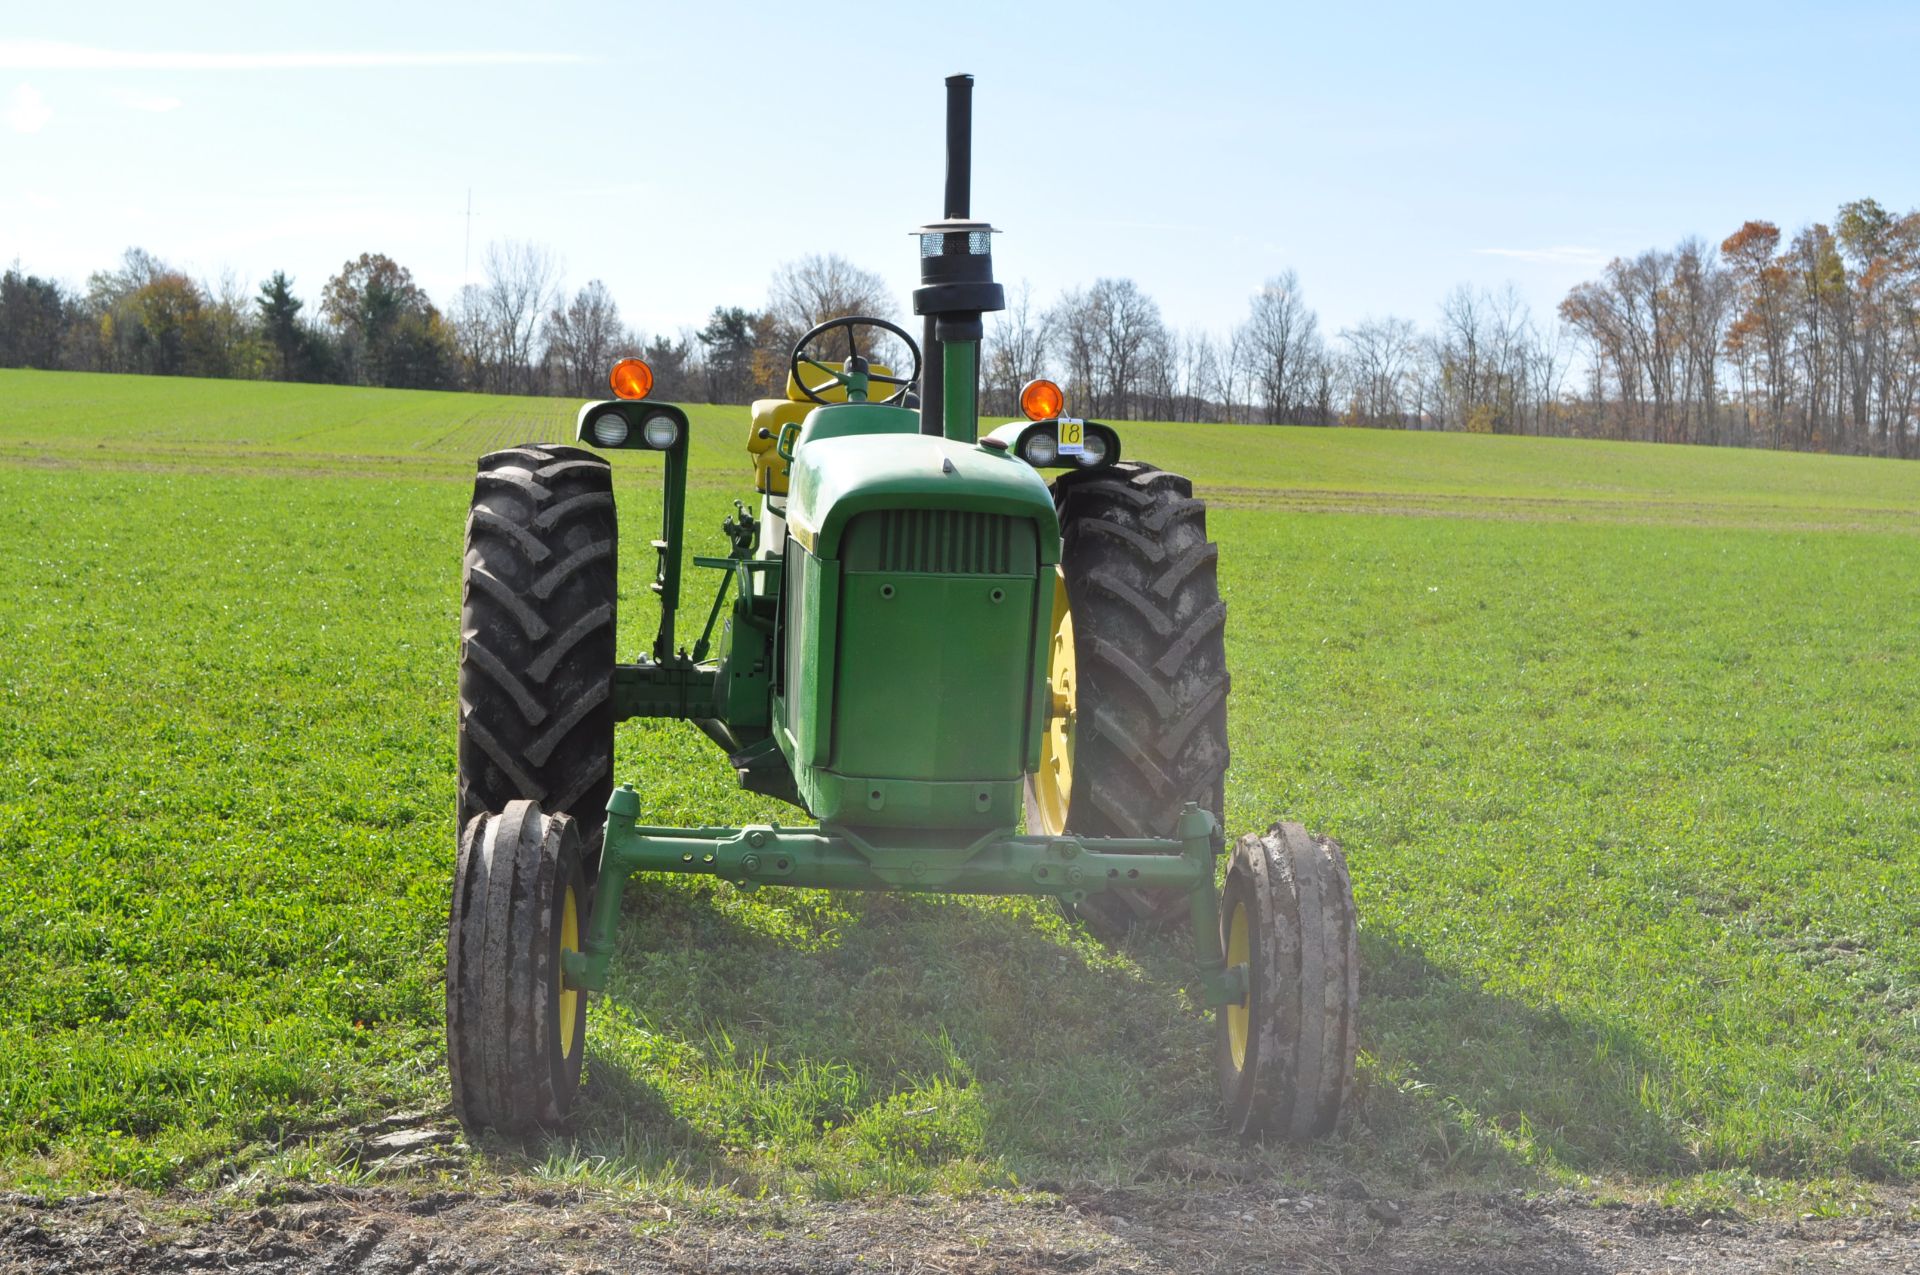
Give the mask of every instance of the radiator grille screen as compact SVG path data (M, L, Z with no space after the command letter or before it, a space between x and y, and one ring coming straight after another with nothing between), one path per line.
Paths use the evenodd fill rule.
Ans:
M928 509L903 509L866 515L862 520L879 519L878 569L885 571L952 574L1009 574L1014 571L1015 519L1006 516L969 511Z

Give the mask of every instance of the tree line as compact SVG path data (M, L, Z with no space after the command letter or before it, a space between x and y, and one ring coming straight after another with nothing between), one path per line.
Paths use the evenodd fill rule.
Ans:
M1570 408L1593 430L1609 436L1707 444L1733 444L1904 457L1920 457L1920 211L1896 217L1870 198L1843 204L1832 224L1813 224L1786 241L1775 223L1750 220L1716 246L1694 238L1610 263L1601 279L1575 287L1559 309L1590 354L1583 392Z
M1369 318L1328 336L1291 270L1269 279L1251 295L1243 318L1222 332L1170 327L1153 298L1129 278L1103 278L1040 305L1025 284L1010 289L1008 310L991 316L981 362L983 410L1013 416L1020 386L1043 374L1061 382L1074 413L1097 418L1367 426L1795 448L1906 457L1920 455L1920 211L1897 217L1867 198L1785 240L1776 224L1751 220L1716 245L1698 238L1610 262L1599 278L1573 287L1553 316L1537 320L1515 289L1455 288L1425 326L1403 317ZM649 337L628 327L610 290L597 279L568 292L554 256L538 245L509 241L485 249L481 282L461 288L444 312L392 258L364 252L326 280L311 308L281 271L252 291L230 278L197 281L137 248L77 289L12 268L0 275L0 365L587 396L605 393L605 371L621 354L638 353L653 366L657 397L730 404L782 392L791 345L811 325L850 313L900 319L884 280L835 255L805 257L775 270L762 306L718 305L700 327ZM881 342L875 356L897 365L900 353Z
M1223 334L1171 330L1150 298L1127 279L1104 279L1038 309L1023 288L990 330L985 391L992 410L1013 412L1019 384L1039 373L1057 376L1086 415L1181 420L1277 422L1589 437L1920 457L1920 211L1897 217L1869 198L1844 204L1831 225L1814 223L1787 240L1773 222L1749 221L1717 244L1696 238L1609 262L1598 279L1575 285L1550 319L1536 320L1515 290L1454 289L1426 327L1401 317L1371 318L1326 337L1291 270L1269 280L1252 296L1246 317Z
M226 275L217 281L197 280L139 248L129 249L115 268L96 272L78 289L24 272L18 263L0 275L0 366L522 393L591 393L613 359L638 348L641 339L622 323L610 292L597 280L562 296L552 255L534 245L510 242L487 248L483 283L464 287L443 311L404 267L381 253L362 253L325 281L315 306L295 293L295 281L279 270L253 291Z
M552 254L537 245L510 241L487 247L480 283L464 286L442 310L405 267L381 253L362 253L324 281L316 307L296 294L294 280L278 270L255 290L232 279L197 280L141 249L129 249L116 267L94 273L77 289L13 266L0 275L0 367L261 379L520 394L595 395L605 393L608 368L622 355L640 354L654 369L656 397L733 403L783 391L789 351L797 337L820 321L849 313L888 314L893 310L884 281L836 256L811 256L775 271L765 307L717 306L703 327L649 338L625 323L611 291L598 278L568 292Z
M982 398L992 412L1013 413L1021 384L1043 373L1060 381L1076 414L1103 418L1357 426L1549 433L1568 368L1568 349L1558 326L1536 324L1515 290L1457 289L1443 301L1436 325L1423 333L1410 319L1368 319L1328 338L1292 270L1269 279L1251 296L1245 318L1221 335L1198 329L1176 331L1164 322L1157 304L1130 279L1100 279L1089 287L1070 289L1048 308L1037 309L1024 285L1013 292L1008 310L989 325Z

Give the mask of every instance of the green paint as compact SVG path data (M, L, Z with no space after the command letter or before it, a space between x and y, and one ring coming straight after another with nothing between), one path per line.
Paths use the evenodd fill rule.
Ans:
M848 403L823 405L812 410L802 423L797 447L833 438L887 434L916 436L919 432L919 415L912 410L883 404Z
M1195 961L1210 1004L1226 1003L1244 983L1244 974L1223 969L1214 885L1214 820L1192 804L1181 814L1175 838L1107 838L1019 836L1008 827L976 835L864 829L749 827L662 828L637 825L640 799L632 787L621 785L610 798L600 877L581 952L566 957L568 982L589 990L604 988L619 925L621 903L628 878L639 872L714 876L751 891L767 884L811 888L1043 896L1071 903L1107 889L1125 887L1186 889L1193 897Z
M691 441L691 426L686 412L677 406L645 400L608 400L583 404L576 415L575 438L604 450L610 449L592 436L589 422L610 411L618 411L630 428L621 450L653 450L645 443L644 422L664 415L678 426L673 444L664 451L665 461L662 501L662 532L655 544L659 556L651 588L661 599L660 625L651 651L654 662L667 663L676 657L675 626L681 581L689 449Z
M944 343L943 419L946 438L967 443L975 442L979 435L977 405L977 362L979 346L977 342L951 341Z
M797 535L822 557L837 557L839 538L849 520L863 512L899 509L953 509L1028 518L1037 526L1043 562L1058 562L1058 525L1051 494L1035 470L1010 456L971 444L894 431L889 432L803 439L794 464L787 516ZM808 419L816 431L829 412L821 410ZM868 407L856 410L892 414L895 409ZM832 415L857 409L833 408Z

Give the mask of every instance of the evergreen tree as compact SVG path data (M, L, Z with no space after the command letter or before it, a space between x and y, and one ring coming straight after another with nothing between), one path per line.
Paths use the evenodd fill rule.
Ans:
M306 344L298 319L303 303L292 293L292 280L281 271L275 271L268 281L263 284L255 303L261 317L266 336L277 357L277 380L298 380L304 369L304 348Z

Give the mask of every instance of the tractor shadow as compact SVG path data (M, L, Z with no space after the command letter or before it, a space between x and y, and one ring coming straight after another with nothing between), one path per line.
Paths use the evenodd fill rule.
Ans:
M1661 1061L1622 1023L1595 1022L1490 993L1471 975L1435 963L1402 936L1362 932L1362 1068L1355 1119L1342 1136L1313 1149L1248 1148L1223 1136L1218 1118L1211 1019L1198 1003L1186 939L1137 936L1117 952L1103 949L1040 903L766 890L750 897L711 882L641 880L630 893L609 990L594 1010L585 1088L571 1150L637 1176L731 1187L750 1196L833 1163L870 1189L890 1182L901 1137L924 1168L952 1159L991 1167L982 1182L1126 1181L1181 1173L1183 1163L1253 1164L1261 1175L1416 1187L1438 1179L1534 1183L1547 1162L1578 1171L1681 1172L1689 1159L1670 1128L1642 1102L1642 1080L1661 1073ZM902 1114L938 1127L902 1135Z
M1400 1156L1431 1168L1528 1175L1548 1164L1579 1172L1674 1176L1700 1167L1670 1120L1647 1103L1671 1069L1623 1016L1610 1018L1538 1005L1488 991L1476 975L1435 961L1407 936L1361 930L1361 1046L1372 1059L1364 1079L1363 1121L1369 1134Z

